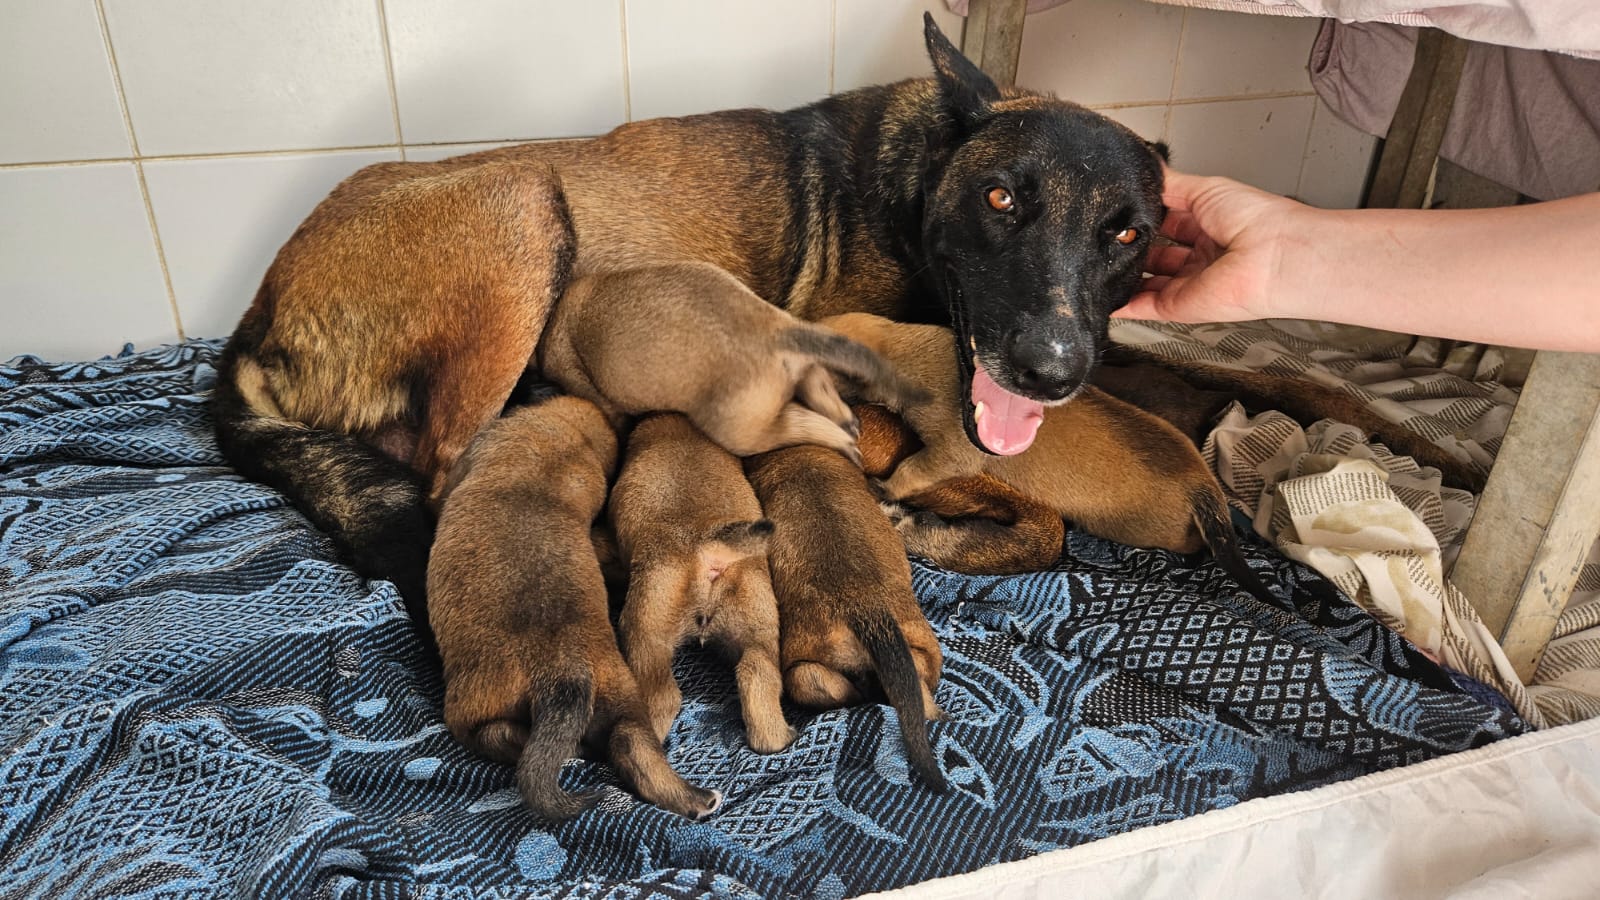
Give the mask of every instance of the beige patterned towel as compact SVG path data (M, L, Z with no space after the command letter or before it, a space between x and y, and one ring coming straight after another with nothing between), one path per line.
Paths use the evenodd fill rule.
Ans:
M1252 418L1235 403L1207 439L1203 452L1236 502L1253 520L1256 531L1290 557L1321 572L1354 600L1437 661L1495 687L1537 728L1543 718L1499 645L1467 601L1445 578L1442 544L1457 545L1472 512L1473 496L1464 492L1440 488L1437 470L1419 470L1413 461L1367 445L1358 429L1323 420L1305 431L1284 415L1271 411Z
M1554 725L1600 715L1600 543L1592 555L1531 685L1520 683L1497 643L1447 576L1477 502L1471 493L1440 487L1438 473L1365 440L1359 430L1329 421L1305 429L1277 412L1251 417L1231 409L1207 441L1205 451L1234 502L1252 517L1256 530L1290 556L1319 570L1381 619L1442 662L1498 688L1531 723ZM1170 358L1300 375L1358 396L1373 410L1467 459L1490 464L1497 452L1530 357L1524 352L1321 323L1273 321L1191 326L1134 322L1115 322L1112 338Z

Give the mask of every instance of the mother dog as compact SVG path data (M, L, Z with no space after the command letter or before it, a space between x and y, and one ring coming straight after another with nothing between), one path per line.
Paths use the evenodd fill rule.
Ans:
M223 355L215 403L218 436L225 456L244 474L278 488L331 535L362 574L392 579L420 619L432 497L479 426L498 413L531 361L544 319L571 276L704 261L731 272L762 297L807 320L853 310L955 327L968 437L991 453L1016 453L1030 442L1043 404L1065 401L1090 377L1112 312L1140 282L1140 263L1163 215L1159 152L1126 128L1070 103L1024 91L997 88L925 18L925 35L935 77L848 92L788 112L740 110L627 124L595 140L521 145L434 163L385 163L362 170L335 189L281 250Z

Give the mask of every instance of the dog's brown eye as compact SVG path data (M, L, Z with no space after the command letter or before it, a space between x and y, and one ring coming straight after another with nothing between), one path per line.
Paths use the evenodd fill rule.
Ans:
M996 187L990 189L987 193L987 200L990 206L997 211L1004 212L1010 212L1014 207L1014 199L1011 193L1004 188Z
M1137 240L1139 236L1139 231L1135 228L1124 228L1113 237L1119 244L1126 245L1130 244Z

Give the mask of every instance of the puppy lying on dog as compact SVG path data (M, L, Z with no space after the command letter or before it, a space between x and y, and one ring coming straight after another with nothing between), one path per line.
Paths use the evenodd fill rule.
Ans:
M912 592L909 566L900 538L879 509L861 471L836 454L814 446L799 446L747 458L746 474L775 530L769 548L769 562L780 611L783 681L790 698L806 707L833 708L859 702L864 698L853 681L873 673L897 714L910 765L924 780L941 791L948 785L932 753L924 721L940 716L933 695L942 667L942 651Z
M1129 545L1192 553L1206 546L1227 573L1258 597L1269 594L1241 557L1221 486L1192 443L1166 421L1089 387L1063 406L1047 407L1028 451L1009 456L988 455L972 446L963 431L956 369L948 361L953 351L951 330L937 326L896 323L878 316L851 313L823 320L827 325L877 351L930 394L930 399L897 410L925 445L899 464L884 484L889 500L907 500L951 479L989 474L1097 536ZM905 530L919 527L915 520Z
M878 356L831 331L799 320L760 298L728 272L710 264L686 263L584 277L572 283L552 313L538 350L541 372L571 393L597 403L612 419L654 411L681 411L708 437L738 457L806 442L829 447L857 460L855 419L835 387L834 373L858 382L866 398L899 405L921 395Z
M617 438L596 406L579 398L559 397L517 411L486 426L460 459L445 485L445 499L428 568L429 616L444 665L446 722L456 739L484 757L515 765L517 787L530 808L557 821L583 811L598 798L564 792L557 784L557 772L582 739L598 749L642 799L695 819L715 811L721 795L689 785L670 767L630 671L617 646L591 528L605 501L607 480L616 466Z
M702 645L710 641L736 659L735 670L749 745L757 752L770 753L786 747L795 737L780 708L779 619L767 563L768 541L773 532L737 458L710 441L684 415L656 413L639 421L628 439L625 458L608 505L620 557L631 573L619 630L625 656L637 680L656 735L664 738L681 706L681 695L670 670L675 649L687 638L698 636Z

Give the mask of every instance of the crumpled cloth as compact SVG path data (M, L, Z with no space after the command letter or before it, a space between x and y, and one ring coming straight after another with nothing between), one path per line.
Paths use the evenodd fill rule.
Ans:
M1462 593L1446 580L1443 544L1457 551L1476 502L1471 493L1441 487L1437 470L1419 468L1413 460L1367 444L1362 431L1326 419L1305 430L1282 413L1267 412L1251 418L1235 403L1208 437L1202 451L1236 502L1251 518L1255 530L1289 557L1316 569L1364 608L1436 660L1498 689L1528 721L1542 727L1542 715L1499 644Z
M1578 59L1558 54L1477 43L1469 45L1452 113L1438 155L1477 174L1543 201L1600 190L1600 58ZM1342 120L1372 135L1386 135L1413 64L1417 30L1389 25L1324 22L1312 49L1310 65L1312 85L1320 97ZM1600 21L1600 4L1593 4L1591 16Z
M1370 409L1472 459L1493 462L1532 357L1527 351L1409 336L1352 326L1291 320L1195 325L1116 320L1110 329L1113 340L1166 358L1297 375L1341 389L1366 401ZM1282 479L1325 474L1343 459L1369 459L1385 473L1384 485L1433 537L1446 582L1477 501L1466 492L1440 487L1437 474L1364 439L1357 429L1321 422L1305 432L1284 416L1272 414L1226 421L1212 442L1236 445L1234 458L1216 462L1217 473L1236 504L1253 516L1258 533L1276 542L1291 531L1302 544L1291 509L1271 488ZM1530 684L1497 684L1519 710L1527 710L1528 701L1514 697L1522 687L1537 709L1524 714L1551 727L1600 715L1600 545L1597 541ZM1467 660L1478 631L1448 588L1433 608L1420 601L1393 613L1369 607L1411 641L1456 668L1443 651L1449 643L1458 660ZM1284 547L1287 554L1317 569L1363 603L1360 590L1351 590L1350 569L1324 554L1297 556ZM1494 683L1486 672L1502 671L1494 650L1483 649L1476 660L1459 662L1460 670ZM1322 488L1309 481L1303 490L1288 493L1302 509L1312 510ZM1432 554L1416 523L1399 530L1411 536L1422 558ZM1398 569L1408 578L1420 570L1431 578L1431 562L1424 560ZM1390 570L1371 565L1354 569L1364 579ZM1397 597L1408 588L1385 587L1378 592ZM1456 625L1447 629L1443 616L1448 608ZM1436 610L1429 618L1418 607Z

